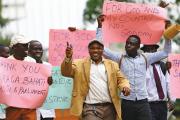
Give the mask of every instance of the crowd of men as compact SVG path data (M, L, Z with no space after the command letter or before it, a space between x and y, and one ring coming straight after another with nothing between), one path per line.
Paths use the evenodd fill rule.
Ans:
M65 53L65 58L61 65L61 72L63 76L72 77L74 81L71 104L70 113L76 116L83 120L156 120L167 120L167 116L168 110L172 111L174 107L169 90L169 78L171 65L170 61L165 63L161 60L168 57L168 55L171 51L171 40L165 39L164 49L159 51L158 52L159 45L155 44L149 45L144 45L140 48L141 40L138 35L130 35L127 39L125 45L125 53L115 52L104 46L102 36L102 29L103 23L106 19L106 15L101 15L97 18L98 26L96 34L96 38L89 42L88 45L89 57L76 60L72 59L73 55L73 46L68 41ZM29 40L22 35L16 35L12 38L9 46L0 45L0 56L5 58L42 64L50 64L42 60L43 50L42 44L36 40ZM13 106L7 106L4 113L0 113L0 120L53 120L56 116L54 108L49 110L40 108L34 109L11 107ZM52 83L52 77L49 77L47 81L50 86ZM161 2L160 6L165 8L168 4ZM77 30L72 28L71 27L71 31ZM138 52L140 49L144 52Z

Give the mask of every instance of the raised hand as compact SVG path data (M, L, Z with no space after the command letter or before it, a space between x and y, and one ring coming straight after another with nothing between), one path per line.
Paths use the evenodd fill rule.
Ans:
M68 30L72 32L76 31L77 30L76 27L68 27Z
M166 20L165 23L165 29L166 29L172 25L170 20Z
M67 42L66 53L66 58L72 58L73 53L73 49L72 45Z
M103 23L105 19L105 15L101 15L97 17L98 27L98 28L102 28L102 21Z
M161 1L159 4L160 7L164 8L168 6L170 4L165 2L166 1Z

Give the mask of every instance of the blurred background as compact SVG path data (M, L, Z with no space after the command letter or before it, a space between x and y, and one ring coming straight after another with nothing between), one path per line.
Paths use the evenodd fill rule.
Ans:
M19 33L24 35L31 39L35 39L40 41L43 45L46 54L48 49L49 33L49 29L67 29L67 27L71 26L75 27L79 29L96 30L97 24L96 20L97 16L101 14L102 7L104 0L0 0L0 44L8 45L13 34ZM165 1L171 4L166 8L168 12L168 16L172 23L180 23L180 0L167 0ZM159 4L160 0L116 0L122 2L146 3L157 5ZM180 53L180 35L177 35L173 41L173 53ZM179 116L180 112L180 101L177 99L175 110L173 113L176 116L172 116L170 119L180 120ZM119 45L115 45L111 46L113 49L118 48L123 48L123 44Z
M67 29L67 27L72 26L76 27L80 29L96 30L97 24L96 20L97 16L101 14L102 6L104 0L0 0L0 41L8 44L7 39L9 39L13 34L18 33L22 34L26 36L31 39L37 39L43 43L44 48L48 48L49 33L49 29ZM180 0L165 0L171 4L167 8L169 18L172 23L180 23ZM118 0L116 1L143 3L148 3L157 5L161 0ZM177 36L174 41L173 47L175 52L180 51L180 41L178 41L179 37Z

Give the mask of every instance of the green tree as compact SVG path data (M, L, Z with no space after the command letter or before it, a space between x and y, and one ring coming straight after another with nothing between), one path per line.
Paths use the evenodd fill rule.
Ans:
M3 18L2 13L3 5L2 4L2 0L0 0L0 44L9 45L10 41L10 36L8 35L4 35L2 34L3 30L4 27L8 24L10 20L6 18Z
M0 0L0 26L1 28L5 26L9 21L8 19L2 17L2 6L3 8L2 4L2 0Z

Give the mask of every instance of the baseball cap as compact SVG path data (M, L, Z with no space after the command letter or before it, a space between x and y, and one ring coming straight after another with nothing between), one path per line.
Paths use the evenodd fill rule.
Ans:
M10 42L10 47L12 47L17 44L19 43L24 44L26 44L30 42L30 40L24 37L26 36L23 35L17 34L13 36Z
M99 40L97 39L93 39L93 40L89 42L88 47L89 48L92 44L97 43L103 47L104 47L103 43Z

